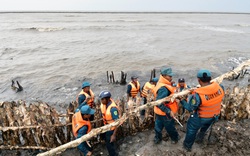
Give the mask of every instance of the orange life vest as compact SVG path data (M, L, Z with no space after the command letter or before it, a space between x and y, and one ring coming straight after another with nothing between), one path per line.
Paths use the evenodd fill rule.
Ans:
M184 88L187 88L186 82L184 85ZM176 87L180 88L179 82Z
M215 116L220 114L221 107L221 103L223 99L224 95L224 91L223 90L218 83L213 82L213 83L207 86L201 87L195 90L194 92L198 93L201 99L201 104L198 109L199 116L202 118L211 118Z
M81 127L86 126L88 127L88 129L87 133L89 133L91 130L92 129L90 121L83 120L82 117L80 110L79 112L75 113L72 118L72 126L73 134L76 138L77 137L78 131Z
M94 94L91 89L89 91L90 95L82 90L77 97L76 101L78 102L78 99L79 95L83 95L81 94L85 95L86 99L89 95L91 98L87 103L91 108L93 108L94 100ZM80 105L80 104L79 103L79 105Z
M179 82L176 87L176 92L180 92L181 85L180 87ZM185 82L183 89L184 87L184 89L188 88Z
M147 96L150 90L151 92L155 86L156 85L151 84L150 82L146 82L144 86L143 87L141 94L142 97L147 97Z
M101 110L103 118L104 125L109 124L114 122L114 120L112 118L111 112L111 108L117 108L117 110L119 110L118 107L112 99L111 98L112 103L108 106L108 108L105 107L107 106L101 103ZM112 127L111 130L114 130L115 128L116 127Z
M137 87L131 82L129 83L132 87L130 92L132 97L135 98L138 93L140 89L140 85L138 81L137 82Z
M171 82L167 81L161 74L158 82L156 86L153 90L154 96L156 100L158 90L162 87L163 87L163 86L167 88L171 93L170 95L174 94L175 90L175 89L176 88L171 86ZM172 102L164 102L164 105L169 108L170 108L173 113L177 113L178 111L178 105L176 101ZM154 112L159 115L164 116L166 115L166 113L162 111L157 107L159 106L154 106Z

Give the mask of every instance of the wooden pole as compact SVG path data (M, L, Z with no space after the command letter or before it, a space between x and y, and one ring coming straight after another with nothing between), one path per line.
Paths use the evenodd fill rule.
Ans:
M112 83L112 75L110 75L110 79L109 83Z
M111 71L113 83L115 83L114 75L113 71Z
M106 72L107 74L107 83L109 83L109 78L108 71Z
M153 76L153 70L151 70L150 82L152 80Z

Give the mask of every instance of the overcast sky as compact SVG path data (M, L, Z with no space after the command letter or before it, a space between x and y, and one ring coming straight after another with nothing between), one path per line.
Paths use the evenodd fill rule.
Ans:
M169 12L173 11L204 12L239 12L250 13L250 0L0 0L0 11L164 11Z

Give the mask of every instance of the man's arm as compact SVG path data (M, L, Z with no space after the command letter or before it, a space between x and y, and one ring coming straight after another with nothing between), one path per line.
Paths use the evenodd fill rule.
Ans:
M85 101L86 97L84 94L80 94L78 97L78 104L80 105Z
M201 104L201 100L198 94L196 93L194 94L189 96L188 98L188 102L184 99L185 100L181 100L181 102L180 102L184 108L188 110L189 112L193 112L193 111L198 109L199 105Z
M78 103L79 105L75 111L76 112L80 111L81 107L88 104L87 103L86 100L85 102L86 96L82 94L80 95L79 95L78 99ZM79 103L80 102L82 103Z
M169 90L165 87L162 87L157 91L157 95L156 100L158 100L166 97L170 95L170 94ZM162 103L161 104L157 106L160 110L164 112L169 114L171 110Z
M78 148L82 153L83 151L84 155L87 155L90 151L91 153L90 149L91 151L91 147L88 146L86 142L82 142L79 146L78 144ZM78 130L78 132L77 139L81 137L86 134L87 134L87 130L88 130L87 126L84 126Z
M114 107L115 108L111 108L111 115L113 120L115 120L119 119L119 114L118 109ZM116 140L116 136L117 130L119 128L115 128L113 133L110 139L110 142L114 142Z
M131 98L131 92L132 86L129 84L127 87L127 102L129 99L130 96Z

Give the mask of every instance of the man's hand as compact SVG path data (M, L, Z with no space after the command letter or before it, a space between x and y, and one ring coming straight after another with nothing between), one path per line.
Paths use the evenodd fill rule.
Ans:
M175 83L175 81L171 81L171 82L172 87Z
M87 96L85 100L85 102L88 102L91 98L91 96Z
M191 95L195 89L192 88L187 90L190 91Z
M111 135L110 142L111 143L116 141L116 137L113 133L113 135Z
M169 113L172 118L176 117L175 116L173 112L171 110L170 113Z
M86 156L91 156L92 154L93 153L89 151Z

